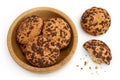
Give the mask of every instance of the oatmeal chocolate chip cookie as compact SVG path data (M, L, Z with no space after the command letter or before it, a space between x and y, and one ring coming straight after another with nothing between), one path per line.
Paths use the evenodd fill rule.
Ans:
M16 38L17 36L17 41L21 44L25 44L34 37L40 34L42 28L43 22L43 20L38 16L35 15L28 17L19 24L17 31L17 33Z
M60 43L58 45L60 49L67 47L69 45L71 38L71 29L67 22L66 23L63 19L59 18L50 18L50 19L44 22L43 33L43 35L53 39L58 42Z
M84 43L83 47L88 51L93 61L98 62L96 63L100 63L104 62L109 65L112 58L111 52L108 46L103 42L99 40L93 40L95 39L91 40L90 40Z
M25 56L29 63L34 66L39 67L47 67L53 65L57 62L58 59L60 54L60 50L56 44L56 42L55 41L45 37L41 35L42 36L38 36L33 39L34 40L29 41L27 45L26 46Z
M84 31L91 35L95 36L100 35L104 34L102 33L107 33L105 32L109 29L111 22L111 18L109 14L105 9L94 7L91 8L86 10L83 14L81 18L81 25Z

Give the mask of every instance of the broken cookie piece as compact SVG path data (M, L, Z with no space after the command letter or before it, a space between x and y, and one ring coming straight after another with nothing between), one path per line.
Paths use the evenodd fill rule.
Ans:
M93 39L91 40L90 40L84 43L83 46L89 53L93 61L97 63L101 63L104 62L109 65L112 58L111 51L109 48L103 41Z

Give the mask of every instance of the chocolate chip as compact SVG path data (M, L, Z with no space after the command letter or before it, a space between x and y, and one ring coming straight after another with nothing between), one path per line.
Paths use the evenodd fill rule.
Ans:
M49 59L50 61L54 62L54 61L50 56Z
M37 48L34 42L31 47L32 50L35 51L37 50Z
M60 41L60 38L58 38L58 41Z
M35 54L34 53L31 55L31 59L34 59Z
M101 46L100 49L102 52L104 50Z
M58 52L60 50L56 49L53 49L53 52Z
M101 25L103 26L105 24L104 21L100 21L102 22L98 24Z
M55 23L55 20L49 20L54 23Z
M26 51L26 55L30 55L32 53L30 51Z
M50 32L53 31L49 28L47 28L46 31Z
M51 34L53 38L55 35L56 37L57 32L55 32Z
M96 31L101 32L101 29L97 28L96 27Z
M39 54L41 54L42 57L43 55L43 50L44 49L40 48L35 51Z
M91 25L94 26L95 26L99 23L95 23L93 24Z
M93 35L96 36L97 35L97 31L93 31Z
M22 36L21 38L23 39L25 37Z
M104 13L105 18L106 18L110 15L108 13Z
M107 51L106 50L105 55L107 55Z
M96 58L101 58L102 54L102 52L98 52L96 56Z
M33 19L37 16L35 15L33 15L32 14L31 19ZM29 18L30 18L30 17L29 16Z
M70 38L69 40L64 41L68 44L70 42Z
M49 44L45 44L45 47L48 48L49 48Z
M86 19L82 19L82 21L84 24L88 22L87 21Z
M43 63L43 59L38 59L38 63L40 67L41 66L42 68Z
M31 31L33 28L32 24L29 28Z
M55 46L55 43L53 42L50 43L52 44L50 45Z
M96 55L97 55L97 53L94 49L93 54Z
M86 27L87 27L87 25L83 25Z
M30 31L28 32L27 33L27 37L29 37L29 34L32 32Z
M26 47L26 45L22 45L24 44L21 45L24 50Z
M65 25L63 28L67 30L68 29Z
M110 61L112 58L108 56L106 59L108 60L106 61Z
M62 30L60 30L60 37L62 37Z
M59 48L61 48L61 47L60 43L58 43L55 45Z
M51 26L53 24L49 23L48 22L47 26Z
M93 16L90 16L90 20L91 22L95 19L94 18Z

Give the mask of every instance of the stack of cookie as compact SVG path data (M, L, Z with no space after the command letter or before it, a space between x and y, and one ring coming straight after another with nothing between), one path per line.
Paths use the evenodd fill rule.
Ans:
M32 65L36 67L48 67L53 65L57 63L57 59L58 60L60 55L60 51L61 49L65 49L70 43L71 39L71 29L67 22L61 18L51 18L47 20L44 21L42 18L36 15L31 15L33 16L28 17L21 22L18 27L17 30L16 38L18 43L19 43L21 49L24 54L27 61Z
M81 18L81 21L80 21L82 29L87 33L91 35L96 36L101 35L107 32L111 24L111 18L109 14L105 9L97 7L93 7L91 8L86 10L83 14ZM111 51L109 48L103 41L92 39L93 40L86 41L83 45L83 46L89 53L91 57L94 62L100 63L104 62L109 65L112 58Z

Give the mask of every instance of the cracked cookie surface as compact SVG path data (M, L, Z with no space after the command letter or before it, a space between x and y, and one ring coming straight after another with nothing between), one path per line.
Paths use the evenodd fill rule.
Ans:
M94 36L101 35L105 33L106 33L106 32L109 28L111 24L111 18L109 14L105 9L96 7L92 7L92 8L86 10L83 14L81 18L81 21L80 22L83 30L89 34Z
M55 64L57 61L59 57L60 53L60 49L58 47L56 42L55 41L45 37L41 35L36 37L32 40L31 41L30 40L26 46L26 50L25 51L26 55L25 53L26 58L30 64L34 65L32 66L41 67L48 67Z
M29 17L28 17L21 22L18 27L16 35L17 39L17 41L21 44L27 44L27 42L36 36L38 36L40 33L42 28L43 22L43 21L39 16L33 15Z
M64 48L68 46L71 40L71 29L67 22L60 18L50 18L50 19L44 22L43 33L43 35L53 39L58 42L58 45L60 49Z

